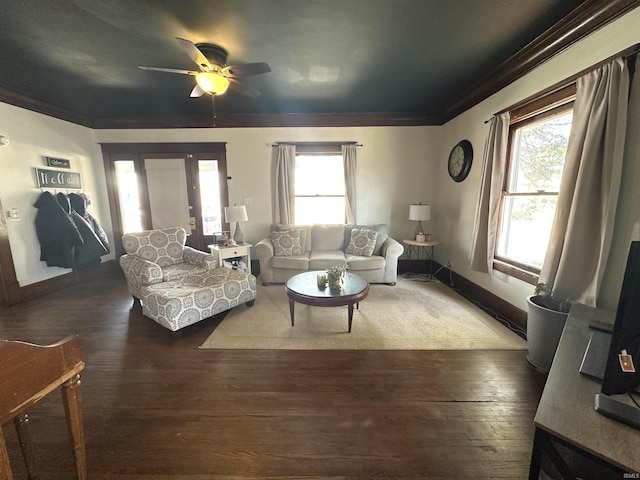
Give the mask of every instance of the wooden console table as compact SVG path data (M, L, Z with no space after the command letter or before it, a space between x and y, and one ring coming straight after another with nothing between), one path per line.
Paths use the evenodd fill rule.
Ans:
M591 334L589 323L594 320L612 323L615 314L579 304L573 304L562 335L534 420L536 429L529 478L538 480L543 457L547 455L556 468L564 478L577 478L575 474L554 445L558 445L584 458L586 462L591 462L616 472L615 478L640 478L640 431L604 416L594 409L594 395L600 392L601 383L578 372Z
M0 480L12 480L12 473L1 427L13 419L18 436L29 478L37 478L32 445L28 427L27 410L46 395L61 387L62 395L76 468L76 479L83 480L87 478L81 396L79 387L80 372L85 368L81 358L78 337L69 337L53 345L43 346L15 341L0 340L0 418Z

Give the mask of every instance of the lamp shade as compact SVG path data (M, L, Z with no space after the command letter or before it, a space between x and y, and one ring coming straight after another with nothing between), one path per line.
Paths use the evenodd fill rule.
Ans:
M241 206L225 207L224 206L225 220L228 223L248 221L248 217L246 207L245 205L239 205Z
M421 204L411 204L409 212L409 219L416 221L426 221L431 219L431 205L426 205L419 203Z

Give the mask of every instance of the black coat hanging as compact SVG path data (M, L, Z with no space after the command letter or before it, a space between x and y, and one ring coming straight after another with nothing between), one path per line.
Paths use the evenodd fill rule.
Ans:
M47 266L54 266L68 268L74 268L74 246L81 246L84 242L82 237L75 224L49 191L44 191L33 205L38 209L35 220L36 233L41 247L40 260L46 262Z

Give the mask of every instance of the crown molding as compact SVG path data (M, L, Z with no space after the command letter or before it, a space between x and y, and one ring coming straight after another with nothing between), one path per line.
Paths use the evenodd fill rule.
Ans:
M86 127L93 128L93 123L90 118L66 109L35 99L31 98L24 94L11 90L0 88L0 102L16 106L37 113L56 118Z
M480 80L475 88L456 101L452 102L443 114L444 123L454 118L525 75L540 65L600 28L640 6L640 0L587 0L564 18Z
M409 126L442 125L441 120L438 116L418 113L326 113L316 114L294 113L282 114L218 114L215 119L210 115L183 115L136 117L117 119L99 119L94 122L94 129L136 129L179 128L230 128L263 127L342 127L365 126Z

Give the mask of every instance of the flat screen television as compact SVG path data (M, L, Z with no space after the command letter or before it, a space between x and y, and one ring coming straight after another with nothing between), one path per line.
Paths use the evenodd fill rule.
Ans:
M617 420L640 429L640 401L634 392L640 385L640 240L631 243L613 329L601 387L601 393L597 394L595 400L595 407L598 412Z

